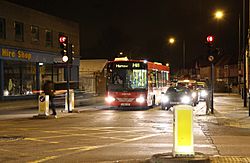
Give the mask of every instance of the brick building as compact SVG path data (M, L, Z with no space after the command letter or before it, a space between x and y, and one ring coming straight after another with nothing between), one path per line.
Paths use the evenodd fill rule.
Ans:
M89 59L87 60L80 60L79 77L79 86L80 90L83 90L90 93L100 94L104 94L106 90L106 77L105 75L106 71L105 72L106 65L108 61L107 59Z

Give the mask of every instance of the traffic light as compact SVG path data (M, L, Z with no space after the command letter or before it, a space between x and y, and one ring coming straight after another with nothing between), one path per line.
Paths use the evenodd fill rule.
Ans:
M64 35L60 35L59 38L60 50L60 54L61 52L63 62L67 62L68 60L68 37Z
M69 56L68 60L69 58L69 63L72 63L74 59L74 45L73 44L69 44L69 53L68 58Z
M206 43L209 47L213 47L214 41L214 36L212 35L208 35L206 39Z
M206 38L206 44L208 48L208 60L211 62L213 62L215 58L215 54L214 43L214 36L212 35L208 35Z

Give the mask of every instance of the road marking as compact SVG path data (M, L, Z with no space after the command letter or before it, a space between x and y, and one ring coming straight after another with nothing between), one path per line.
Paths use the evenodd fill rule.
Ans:
M32 141L43 142L47 142L53 144L57 144L60 142L50 141L43 140L36 138L24 138L24 140Z
M78 147L65 148L54 150L52 151L62 151L75 150L79 150L86 151L96 149L100 147L98 146L82 146Z
M46 157L43 159L37 160L29 162L27 163L38 163L45 162L51 160L53 160L59 157L57 156L48 156L50 157Z
M14 152L11 150L0 149L0 151L7 152L11 152L9 151Z
M87 151L101 148L108 147L121 144L134 141L143 139L152 137L162 135L160 134L149 134L151 135L147 135L135 138L124 140L120 142L107 144L106 145L96 146L86 146L71 148L63 148L59 150L62 151L76 150L77 151L61 154L63 155L52 156L46 157L42 159L29 162L30 163L39 163L47 161L56 159L62 157L63 157L74 154Z

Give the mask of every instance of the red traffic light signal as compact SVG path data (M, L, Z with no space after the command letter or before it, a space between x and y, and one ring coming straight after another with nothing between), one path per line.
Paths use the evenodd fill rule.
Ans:
M67 37L65 36L60 36L59 39L59 43L66 43L67 41Z
M214 36L210 35L208 36L207 37L207 42L209 43L213 43L214 41Z

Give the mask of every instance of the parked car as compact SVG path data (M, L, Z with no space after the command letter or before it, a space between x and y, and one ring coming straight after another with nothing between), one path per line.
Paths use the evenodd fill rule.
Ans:
M181 104L185 104L189 105L194 106L195 100L192 96L192 94L191 90L185 87L175 86L170 86L167 91L162 95L161 102L161 109L166 110L164 109L168 110L175 105Z

